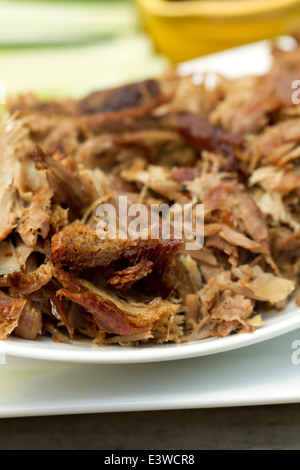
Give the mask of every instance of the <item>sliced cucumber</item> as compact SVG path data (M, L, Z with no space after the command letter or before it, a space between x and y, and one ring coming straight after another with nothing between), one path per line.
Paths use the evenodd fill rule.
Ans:
M167 59L156 54L153 50L151 41L146 34L136 33L97 44L68 47L39 48L5 51L0 52L0 79L5 82L8 95L27 92L31 91L42 97L49 96L61 97L66 96L82 96L90 91L119 85L141 79L156 76L164 71L168 65Z
M138 22L134 5L131 1L105 2L60 2L38 1L22 2L13 0L9 1L0 1L0 45L24 47L30 45L63 44L89 40L114 35L124 34L135 30Z

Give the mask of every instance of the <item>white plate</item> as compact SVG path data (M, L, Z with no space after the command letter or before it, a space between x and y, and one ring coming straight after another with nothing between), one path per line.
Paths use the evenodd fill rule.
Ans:
M138 364L74 364L51 361L43 361L15 358L7 358L6 364L0 365L0 418L12 418L16 417L138 411L167 410L278 404L300 402L299 346L300 342L300 329L256 345L222 353L208 356L169 362Z
M284 334L300 327L300 309L292 302L284 311L273 311L263 315L264 325L251 334L244 334L234 335L224 338L212 338L191 343L177 345L173 344L168 344L136 347L132 348L116 346L107 346L99 347L89 344L62 344L54 343L50 339L43 337L33 342L14 338L0 343L0 353L9 356L57 361L64 361L78 363L135 363L165 361L208 355L231 350L258 343ZM221 73L231 78L247 74L261 74L266 72L270 64L269 43L264 41L258 43L215 54L211 56L188 62L179 66L180 73L185 74L195 73L197 75L208 71ZM287 48L290 44L289 38L283 38Z

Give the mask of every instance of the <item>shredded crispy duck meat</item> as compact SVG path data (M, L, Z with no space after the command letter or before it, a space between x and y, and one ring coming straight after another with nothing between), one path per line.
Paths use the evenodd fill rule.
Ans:
M53 273L63 286L63 287L56 292L59 297L64 296L83 307L91 313L99 327L109 333L127 335L150 330L154 322L161 320L167 315L172 315L176 312L177 306L169 301L157 297L141 301L134 300L134 297L120 297L112 291L98 287L88 281L79 278L58 269Z
M219 76L214 87L207 88L204 80L199 84L172 71L158 78L91 93L80 99L41 101L32 94L11 98L0 124L0 340L16 335L31 341L48 334L56 341L68 342L86 340L98 345L108 344L137 345L142 343L185 342L242 333L248 334L263 326L264 310L274 309L280 311L298 295L300 275L300 106L292 102L292 81L300 76L300 45L296 42L294 50L286 51L274 45L271 51L273 62L268 73L262 76L248 76L233 80ZM119 196L126 196L129 204L142 204L149 209L154 204L186 206L204 205L204 242L198 250L188 249L184 237L154 235L156 227L146 222L147 233L132 238L119 217L120 229L116 236L99 236L97 206L109 202L116 209Z

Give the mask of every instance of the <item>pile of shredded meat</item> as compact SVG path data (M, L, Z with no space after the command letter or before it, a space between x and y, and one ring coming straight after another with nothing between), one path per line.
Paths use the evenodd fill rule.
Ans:
M205 79L196 85L192 77L181 77L173 69L161 77L91 94L81 99L39 101L32 93L10 99L0 123L0 340L16 335L31 341L45 334L60 342L87 341L99 345L116 343L129 346L145 343L185 342L240 333L251 333L263 325L263 312L272 309L282 310L291 299L297 300L300 268L300 105L292 103L292 81L300 77L300 47L297 43L291 52L272 47L273 63L267 75L242 77L231 81L219 75L214 87L207 87ZM198 250L188 250L182 239L121 236L102 238L97 235L97 207L104 202L117 206L119 195L127 196L128 204L204 205L204 246Z

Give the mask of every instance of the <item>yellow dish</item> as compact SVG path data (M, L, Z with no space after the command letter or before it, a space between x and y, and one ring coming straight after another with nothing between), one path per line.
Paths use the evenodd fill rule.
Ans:
M144 26L153 39L156 50L166 56L174 63L180 62L237 46L282 35L291 34L300 31L300 0L200 0L177 1L165 0L135 0L138 6Z

